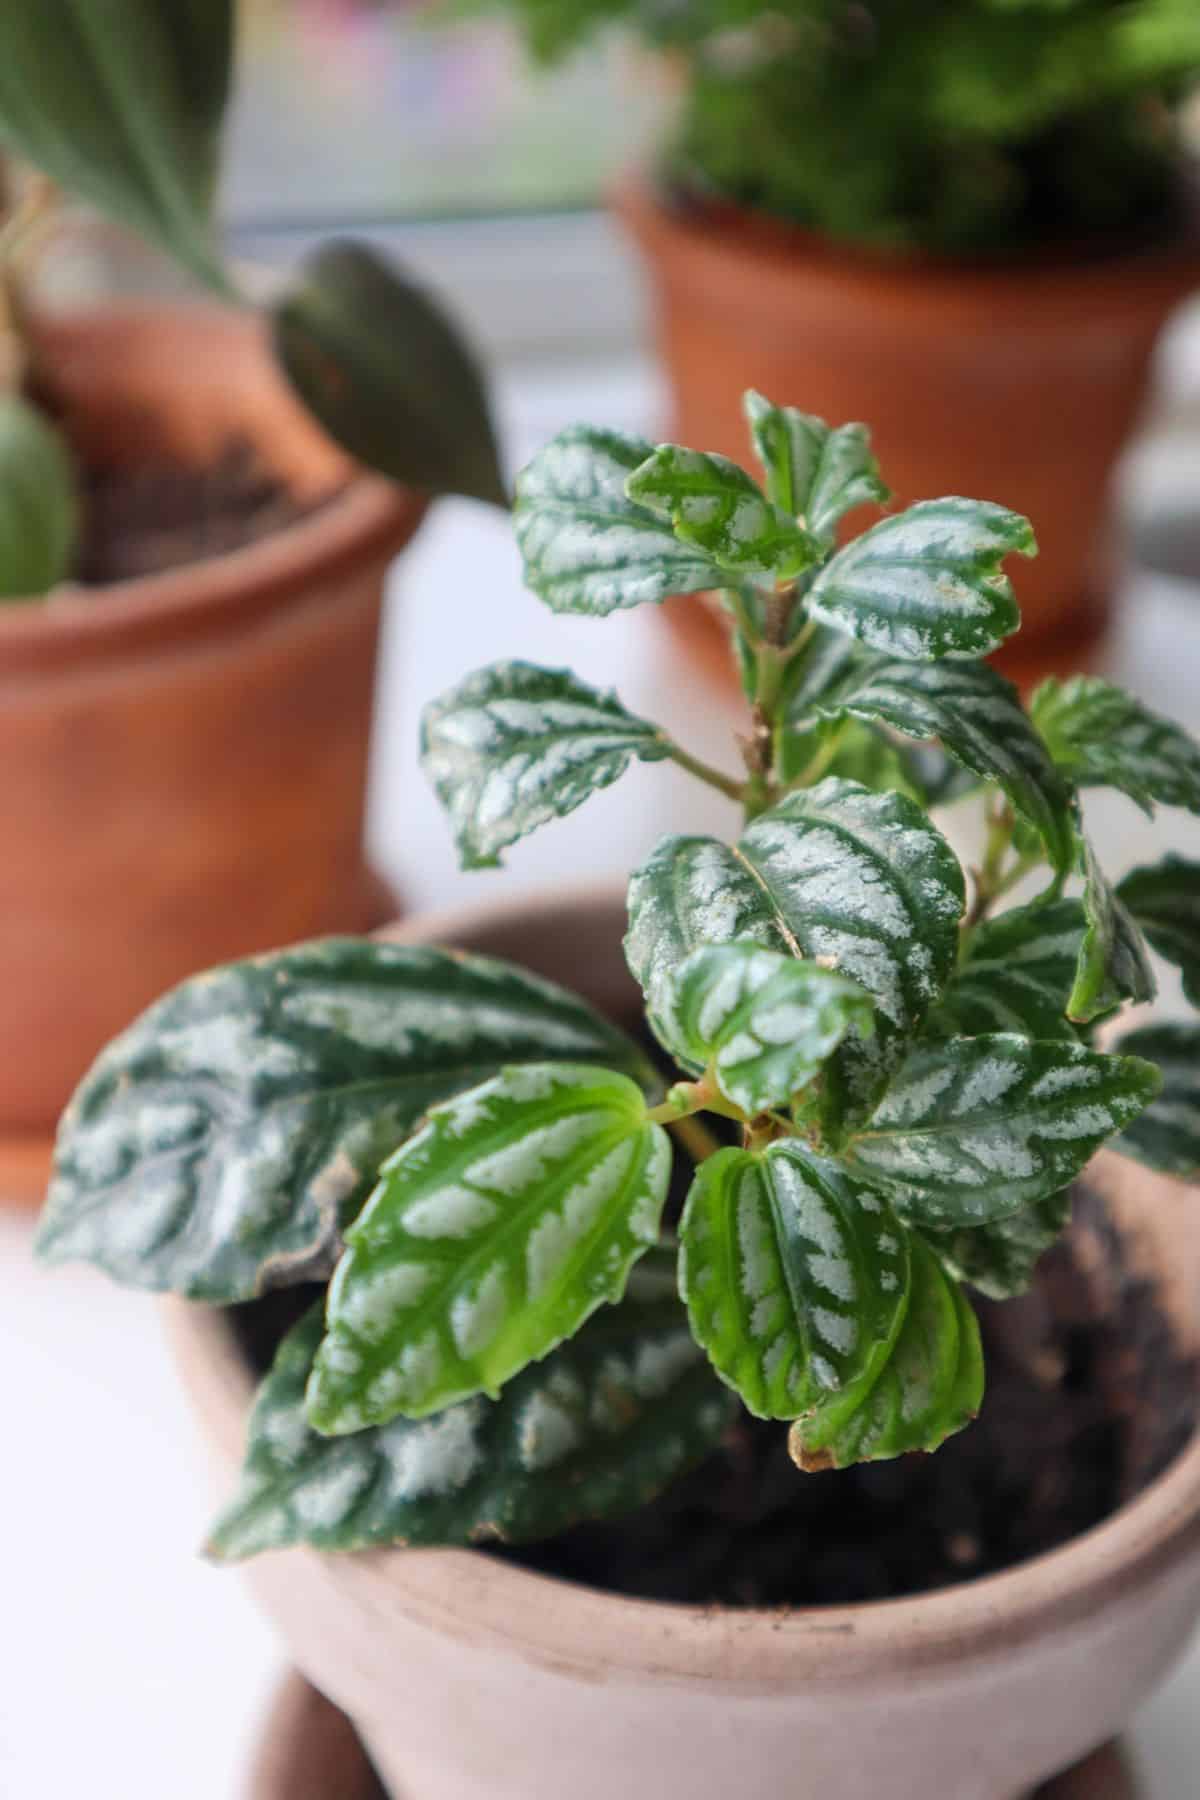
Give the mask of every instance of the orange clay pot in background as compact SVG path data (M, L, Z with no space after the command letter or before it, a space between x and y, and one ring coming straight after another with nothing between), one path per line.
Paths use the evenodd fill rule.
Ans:
M120 307L54 323L43 331L42 358L73 440L86 457L138 464L164 450L205 462L235 439L249 440L302 497L340 490L315 513L245 548L160 574L96 589L63 588L47 601L0 606L0 1199L40 1199L54 1120L99 1047L165 988L205 965L307 936L377 924L385 903L363 857L364 800L381 598L387 564L420 522L424 501L381 480L358 475L291 400L253 317L206 306Z
M1104 259L956 264L890 258L833 247L796 230L728 211L682 215L665 206L646 185L631 180L616 195L616 208L644 255L674 410L667 427L675 440L746 462L750 455L740 398L747 386L835 422L869 420L885 478L901 504L953 492L998 501L1032 518L1041 554L1017 570L1023 633L998 660L1019 678L1080 662L1080 648L1100 633L1107 606L1103 537L1111 472L1144 402L1153 347L1169 314L1200 284L1200 237ZM703 649L718 636L714 619L693 603L667 613Z

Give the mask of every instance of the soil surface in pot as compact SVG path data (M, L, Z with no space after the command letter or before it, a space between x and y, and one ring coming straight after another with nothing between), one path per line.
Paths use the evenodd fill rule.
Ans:
M323 506L331 496L301 497L263 460L249 440L232 438L213 460L203 466L164 456L140 465L87 467L82 474L83 535L74 577L84 585L97 587L154 574L233 551L283 529Z
M1150 1482L1186 1444L1195 1424L1196 1372L1174 1342L1151 1284L1127 1264L1123 1243L1096 1197L1077 1183L1071 1234L1043 1258L1030 1294L1000 1305L974 1295L987 1355L988 1386L980 1418L937 1452L835 1472L801 1474L786 1455L786 1426L741 1416L721 1448L656 1501L620 1521L580 1527L540 1544L486 1551L547 1574L636 1597L733 1606L804 1606L858 1603L915 1594L1005 1570L1098 1524ZM232 1310L236 1330L253 1364L264 1371L280 1338L320 1290L304 1286Z

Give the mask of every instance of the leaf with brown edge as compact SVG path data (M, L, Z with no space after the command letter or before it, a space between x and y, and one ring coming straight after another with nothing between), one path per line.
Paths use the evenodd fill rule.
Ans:
M984 1367L977 1320L964 1294L917 1233L911 1233L911 1292L902 1328L882 1371L860 1391L850 1411L845 1398L837 1405L794 1422L789 1435L789 1451L799 1467L810 1472L893 1458L914 1451L933 1451L976 1417L983 1399Z

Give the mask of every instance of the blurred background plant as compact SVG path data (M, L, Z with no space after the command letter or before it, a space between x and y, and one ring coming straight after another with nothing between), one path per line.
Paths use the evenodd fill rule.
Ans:
M720 199L799 224L839 242L968 254L1163 231L1179 208L1180 105L1200 64L1200 11L1191 0L781 0L769 6L746 0L482 0L514 12L536 59L555 64L611 25L622 24L664 57L679 94L679 116L663 158L661 176L676 196Z
M53 373L40 368L30 292L38 256L55 222L57 188L140 233L175 260L192 280L224 300L245 303L220 251L214 220L221 137L234 69L235 0L192 0L165 10L150 0L115 0L100 10L81 0L47 0L43 6L8 8L0 22L0 142L13 157L0 187L0 598L38 598L70 574L79 532L79 505L70 449L46 399ZM296 391L330 436L359 461L409 486L432 493L457 492L502 504L506 495L481 374L454 325L425 293L364 245L345 241L320 247L268 309L276 355Z

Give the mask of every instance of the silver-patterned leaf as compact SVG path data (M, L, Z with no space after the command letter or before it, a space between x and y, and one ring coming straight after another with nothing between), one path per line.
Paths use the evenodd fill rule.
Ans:
M888 655L912 661L981 657L993 651L1019 626L1019 611L1002 564L1009 553L1035 554L1036 543L1028 521L1003 507L954 496L920 503L873 526L833 556L817 576L807 595L811 614L850 633Z
M693 1070L709 1069L721 1095L749 1115L784 1105L817 1074L823 1062L852 1029L867 1039L875 1028L873 1002L859 985L813 963L747 943L701 946L673 971L667 987L665 1021L677 1059Z
M679 540L698 547L721 567L745 576L774 576L787 581L817 559L818 548L790 515L768 501L748 474L738 464L723 456L662 444L626 480L626 493L631 500L668 523Z
M1031 704L1033 718L1057 764L1080 786L1099 785L1119 788L1151 814L1156 802L1200 812L1200 748L1181 727L1162 717L1126 691L1098 677L1076 676L1064 682L1051 678L1038 687Z
M1159 1090L1159 1076L1152 1065L1132 1057L1102 1055L1075 1043L1035 1041L1015 1034L1001 1033L921 1045L907 1059L868 1125L849 1145L846 1162L860 1177L887 1192L903 1215L919 1227L980 1226L1049 1197L1073 1180L1102 1142L1131 1123Z
M864 424L850 423L832 428L821 419L793 408L776 406L751 389L744 397L744 406L756 452L766 472L768 493L777 507L796 518L825 549L833 544L838 523L849 512L866 503L884 504L891 496L870 446L870 432Z
M555 611L602 615L618 609L721 586L723 578L719 567L698 549L681 541L655 514L627 498L626 479L654 450L647 441L578 425L563 432L539 453L517 478L513 518L527 585Z
M1118 1046L1120 1053L1146 1059L1162 1073L1162 1091L1120 1137L1115 1147L1143 1163L1168 1174L1188 1180L1200 1180L1200 1024L1167 1021L1125 1034Z
M1139 928L1101 869L1090 840L1081 831L1078 836L1080 860L1085 881L1083 900L1086 918L1086 930L1080 948L1075 979L1067 1004L1068 1018L1084 1024L1109 1014L1128 1001L1139 1003L1154 999L1156 983Z
M759 1154L726 1148L699 1165L680 1231L680 1291L687 1304L692 1330L719 1372L758 1417L793 1419L816 1408L852 1405L860 1384L871 1379L884 1364L901 1326L908 1297L909 1235L881 1200L830 1162L811 1156L798 1142L780 1140Z
M917 1234L911 1234L910 1297L902 1329L889 1358L869 1390L848 1414L843 1407L828 1407L794 1425L789 1436L789 1450L801 1469L819 1470L894 1457L916 1451L932 1451L975 1418L983 1401L984 1367L977 1320L964 1294Z
M792 795L752 824L733 848L701 838L667 838L631 879L627 958L647 997L651 1024L662 1035L664 985L679 962L700 944L745 940L815 961L859 983L876 1003L876 1032L869 1041L849 1037L825 1070L824 1124L831 1141L870 1112L954 967L964 895L963 875L952 851L918 806L898 793L873 793L859 784L832 778Z
M674 1256L652 1253L632 1271L626 1296L618 1305L601 1308L576 1337L515 1378L495 1402L478 1395L426 1420L402 1419L344 1437L322 1437L306 1421L304 1395L324 1326L318 1304L283 1342L253 1410L241 1486L210 1535L208 1554L229 1561L300 1543L338 1551L388 1545L443 1545L536 1540L562 1531L581 1520L618 1516L652 1500L671 1480L715 1448L736 1410L736 1399L721 1386L689 1332L675 1289Z
M481 1391L494 1397L507 1380L571 1335L600 1304L620 1298L632 1263L656 1242L670 1173L671 1144L663 1127L647 1122L644 1096L628 1077L588 1065L526 1064L433 1108L425 1125L382 1166L379 1184L346 1238L348 1244L330 1285L326 1333L309 1386L309 1419L320 1431L338 1436L397 1416L423 1417Z
M1066 1188L1032 1205L983 1226L940 1231L924 1228L922 1235L953 1274L993 1299L1003 1300L1028 1291L1039 1259L1058 1240L1069 1223L1071 1211L1071 1188Z
M786 721L801 729L814 718L817 705L852 679L857 669L869 667L874 657L853 637L842 631L813 620L803 645L788 661L783 677L782 708Z
M1078 1035L1065 1016L1087 924L1082 903L1074 897L1014 908L973 928L967 940L966 955L929 1020L928 1035L946 1036L1012 1032L1035 1038L1076 1040Z
M503 850L547 821L570 813L593 793L617 780L632 760L655 761L670 754L660 729L628 712L613 693L594 689L566 670L546 670L521 662L504 662L476 671L424 709L421 736L422 763L450 817L463 868L495 867Z
M1175 855L1168 855L1159 864L1132 870L1116 888L1117 898L1154 950L1182 973L1183 992L1196 1008L1200 1008L1200 864Z
M483 957L349 939L335 939L238 963L192 979L155 1004L101 1055L64 1114L38 1248L49 1261L87 1259L129 1285L230 1302L331 1269L341 1233L375 1184L379 1165L433 1105L514 1063L597 1060L654 1085L654 1073L634 1045L576 997L511 965Z
M1069 871L1075 852L1069 791L1025 713L1015 686L982 662L947 662L920 664L896 660L867 662L812 707L817 716L833 719L847 714L864 721L882 724L910 739L936 740L970 772L997 783L1015 808L1038 832L1055 870ZM803 723L792 710L793 723Z

